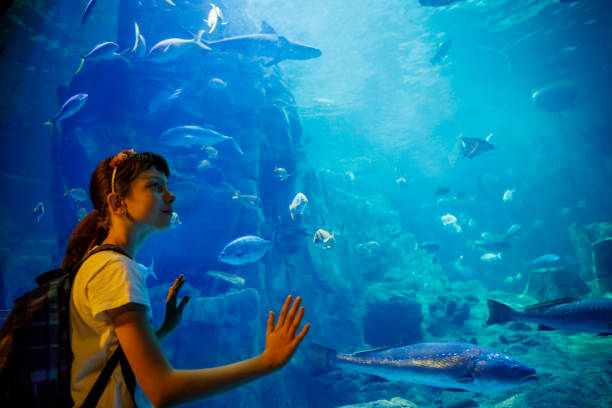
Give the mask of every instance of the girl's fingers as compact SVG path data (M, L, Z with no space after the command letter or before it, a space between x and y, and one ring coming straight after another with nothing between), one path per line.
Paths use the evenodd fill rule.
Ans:
M299 306L301 302L301 297L297 297L294 302L287 316L286 322L287 322L289 326L288 327L290 328L292 323L299 308Z
M309 330L310 326L310 325L308 322L303 328L299 335L293 340L296 342L296 346L301 342Z
M269 318L267 324L267 334L271 334L274 329L274 324L275 316L273 311L269 311Z
M289 329L289 333L292 339L294 336L298 329L305 311L304 307L301 307L298 312L297 316L291 325Z
M292 299L292 295L288 295L279 315L276 327L282 327L284 324L286 317L288 309Z

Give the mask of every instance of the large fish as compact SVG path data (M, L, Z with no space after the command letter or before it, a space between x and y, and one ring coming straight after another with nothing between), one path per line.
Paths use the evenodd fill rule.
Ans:
M578 300L571 298L565 298L530 306L523 311L516 310L502 303L488 299L489 314L488 325L513 321L529 322L539 324L538 330L552 330L557 329L575 332L583 332L607 335L612 335L612 299L604 298L594 298Z
M192 39L187 39L171 38L160 41L151 48L149 52L149 59L158 62L173 62L181 58L190 51L192 50L194 45L198 46L202 50L210 51L211 49L202 42L201 38L205 30L200 30L196 36Z
M381 377L388 380L427 385L454 391L488 392L503 391L522 386L536 380L534 369L502 353L467 343L451 342L423 343L399 347L384 348L350 354L340 353L332 349L315 344L310 344L310 354L316 371L337 367L350 369Z
M232 52L254 57L264 57L268 59L264 66L273 65L281 61L289 59L296 60L305 60L319 57L322 53L319 49L305 45L297 43L277 34L266 22L262 22L262 29L261 33L255 34L251 34L229 37L214 41L206 41L205 43L213 49L213 51Z
M81 61L79 66L75 73L75 75L79 73L86 61L91 60L89 61L111 59L117 58L122 56L122 54L116 52L119 46L117 43L111 42L104 42L97 45L84 56L81 56Z
M198 147L209 146L225 141L231 141L236 149L240 154L245 154L233 138L222 134L211 129L193 125L187 125L185 126L179 126L168 129L161 135L161 143L167 146Z
M227 244L220 253L218 257L219 261L233 265L243 265L247 263L256 262L264 256L270 246L271 242L260 237L251 235L247 235L236 239Z
M57 113L54 118L44 123L51 126L51 135L53 135L54 126L56 127L59 134L61 134L61 120L65 119L73 115L77 112L83 107L87 100L88 94L83 93L79 93L72 96L64 103Z

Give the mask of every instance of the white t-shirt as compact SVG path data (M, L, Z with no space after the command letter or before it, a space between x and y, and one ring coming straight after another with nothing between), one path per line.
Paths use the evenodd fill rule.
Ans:
M71 369L71 394L76 407L80 407L109 359L119 344L113 325L106 311L131 303L146 305L151 319L151 306L146 281L146 277L138 263L123 255L113 251L102 251L91 256L83 264L76 275L71 292L70 301L71 345L74 356ZM133 407L132 399L125 383L121 369L121 365L117 364L98 403L97 407ZM138 408L153 407L136 381L135 398Z

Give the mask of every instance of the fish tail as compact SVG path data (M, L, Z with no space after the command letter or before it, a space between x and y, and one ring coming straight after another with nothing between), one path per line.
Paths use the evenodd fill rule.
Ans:
M319 344L313 343L308 343L308 353L310 365L310 369L311 375L318 375L323 373L331 368L335 359L336 351L328 347Z
M52 137L54 133L54 128L55 120L54 119L47 121L42 124L50 126L50 136Z
M85 58L83 57L81 57L81 61L79 66L77 70L76 70L74 75L78 74L82 68L85 62Z
M489 310L489 317L486 324L489 325L507 322L513 320L512 316L514 311L513 309L506 305L502 303L489 299L488 298L487 303Z
M195 44L199 46L201 48L208 51L212 50L211 48L202 41L202 37L205 32L205 30L199 30L194 40Z

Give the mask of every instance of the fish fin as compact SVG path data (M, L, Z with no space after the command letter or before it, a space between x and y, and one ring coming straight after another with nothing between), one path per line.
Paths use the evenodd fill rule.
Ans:
M236 150L242 155L244 155L244 153L234 138L231 138L233 144Z
M276 34L276 32L266 21L262 21L261 25L261 29L260 33L263 34Z
M197 34L194 39L194 43L200 47L201 48L208 51L212 50L212 48L211 48L202 41L202 37L205 32L205 30L199 30Z
M573 302L577 300L577 298L567 297L539 303L532 305L529 306L524 309L526 311L535 311L552 307L558 305Z
M489 310L489 317L486 323L488 325L503 323L510 321L512 321L512 314L514 311L512 308L502 303L495 301L491 299L487 299L487 303Z
M276 58L274 58L267 62L262 66L268 67L276 64L282 60L283 59Z
M85 58L83 57L81 57L81 60L80 64L75 72L74 76L75 75L78 74L82 68L85 62Z
M454 392L468 392L467 390L456 388L444 388L445 391Z
M151 263L148 269L151 275L157 280L158 280L158 278L156 274L154 272L154 256L151 260Z
M555 330L555 329L548 326L543 325L539 325L537 328L537 331L551 331Z
M612 332L608 333L608 332L604 333L600 333L596 335L598 336L612 336Z
M378 352L399 347L396 345L392 346L383 346L375 348L364 350L359 351L352 354L354 356L358 356L367 354L375 352Z
M321 374L330 369L334 361L334 357L337 353L336 351L328 347L319 344L313 343L309 343L307 353L309 358L310 366L310 371L311 375L315 376Z
M293 212L290 214L292 219L293 221L295 218L295 216Z

